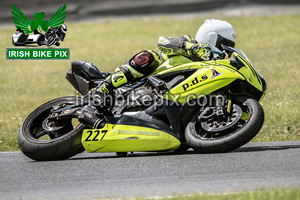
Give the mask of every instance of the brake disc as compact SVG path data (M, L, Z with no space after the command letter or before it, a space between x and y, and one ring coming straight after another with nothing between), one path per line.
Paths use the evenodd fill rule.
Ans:
M242 115L242 109L237 105L233 105L232 111L230 115L226 116L223 117L225 118L218 118L209 119L205 121L201 122L201 127L205 130L209 132L219 132L227 129L233 126L238 122Z

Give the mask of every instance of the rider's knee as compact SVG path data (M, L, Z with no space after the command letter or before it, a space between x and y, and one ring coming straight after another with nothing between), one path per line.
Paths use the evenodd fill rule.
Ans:
M159 56L155 51L149 50L145 50L136 54L130 59L128 65L138 72L144 75L145 76L149 75L155 71L161 63L161 60Z

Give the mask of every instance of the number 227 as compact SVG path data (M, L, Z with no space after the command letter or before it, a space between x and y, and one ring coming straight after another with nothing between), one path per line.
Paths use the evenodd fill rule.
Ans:
M101 130L101 133L100 130L94 130L92 131L88 131L86 132L90 134L88 136L85 140L85 141L102 141L108 130ZM102 135L101 139L99 140L99 134L100 136Z

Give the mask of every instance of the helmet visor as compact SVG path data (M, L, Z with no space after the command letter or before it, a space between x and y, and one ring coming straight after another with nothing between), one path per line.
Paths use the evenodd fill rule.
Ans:
M216 46L218 49L222 49L221 44L234 48L235 46L235 42L225 38L220 35L218 35L217 42L216 41Z

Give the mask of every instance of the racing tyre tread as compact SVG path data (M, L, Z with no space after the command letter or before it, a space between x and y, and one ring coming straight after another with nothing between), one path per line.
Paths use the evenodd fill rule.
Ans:
M245 97L239 97L234 101L242 103L246 103L252 110L252 116L248 122L240 129L233 134L228 134L230 135L217 139L202 139L195 136L194 123L198 118L199 112L192 117L185 130L185 137L188 144L196 151L200 153L223 153L231 151L238 148L242 146L248 142L257 135L263 125L264 121L264 112L262 106L254 99L249 98Z
M18 140L19 146L22 152L28 157L34 160L39 161L61 160L69 158L75 155L84 151L81 141L82 132L85 127L83 124L80 124L75 128L69 132L57 138L49 140L39 140L32 137L30 130L34 124L33 122L39 118L42 118L49 109L53 106L58 104L69 103L75 103L76 97L62 97L48 102L42 105L33 111L24 121L19 131Z

